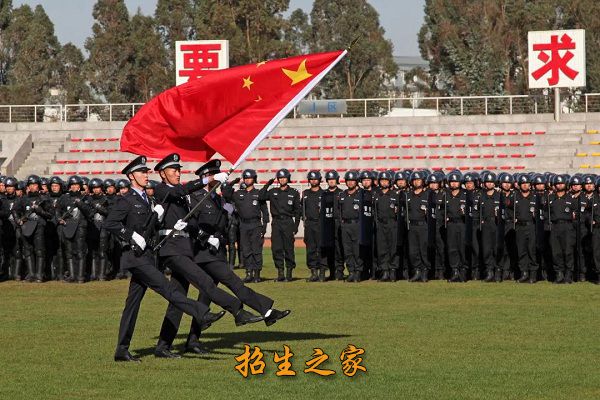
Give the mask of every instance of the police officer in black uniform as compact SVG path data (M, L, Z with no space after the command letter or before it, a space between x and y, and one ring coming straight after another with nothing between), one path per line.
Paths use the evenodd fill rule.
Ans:
M379 190L374 184L374 172L367 170L362 170L359 175L361 187L360 196L361 212L359 217L360 235L360 256L362 260L363 267L362 278L375 280L377 277L377 261L376 254L373 249L376 248L375 233L375 223L373 213L373 197Z
M239 230L240 224L240 218L237 209L233 205L233 211L228 220L227 234L228 240L228 258L229 268L232 270L239 268L242 268L243 264L242 257L240 242L240 234ZM236 178L232 183L233 186L239 182L240 178ZM236 257L239 261L240 264L236 265Z
M47 220L52 218L46 196L40 193L41 181L39 177L35 175L30 175L27 179L27 194L23 196L17 205L17 214L19 218L18 222L21 226L23 245L23 255L28 274L27 280L41 283L45 279L46 257L45 224Z
M344 260L341 229L341 224L339 204L339 197L343 190L339 188L339 174L334 170L328 170L325 175L325 179L327 186L322 195L320 210L321 242L321 250L327 260L327 265L330 272L329 279L344 280Z
M536 219L536 256L538 268L541 272L541 280L548 280L548 273L552 266L552 262L549 242L550 230L547 214L547 207L549 192L546 188L547 184L545 175L541 174L533 174L532 180L536 199L536 208L539 214Z
M274 264L278 271L278 280L292 281L293 270L296 266L294 249L295 235L297 233L302 213L300 202L300 196L297 190L289 186L291 175L287 169L283 168L276 172L276 178L280 187L269 189L275 179L270 179L264 187L259 191L259 201L264 202L269 201L270 209L272 220L271 233L272 253ZM283 279L285 269L285 278Z
M363 262L360 252L360 236L361 232L359 222L361 211L361 190L358 186L359 172L354 170L346 172L344 179L347 187L340 195L338 200L341 224L342 243L346 266L350 272L346 282L360 282L363 269Z
M68 281L81 283L85 282L86 276L87 230L88 226L87 221L93 214L93 211L87 203L85 198L81 191L83 184L83 179L76 175L69 177L67 183L69 191L63 195L59 201L59 224L63 225L63 232L66 263L69 273Z
M427 187L429 194L429 202L434 204L435 226L435 251L430 256L431 263L435 270L435 279L440 280L444 279L446 267L446 247L445 243L446 229L446 225L444 219L444 212L446 193L442 186L446 177L441 172L435 172L427 176L426 181Z
M64 262L62 230L62 225L58 224L59 214L59 209L60 199L63 193L63 181L57 176L52 176L49 181L49 191L48 198L49 206L52 218L47 221L45 234L46 238L47 258L47 262L50 267L52 280L64 280Z
M507 210L506 205L514 196L513 188L514 180L511 174L505 173L501 173L498 177L500 188L500 216L501 214L500 229L503 231L501 243L499 245L499 264L502 270L501 281L511 279L511 268L517 264L516 246L515 239L515 231L513 221L513 215Z
M464 179L459 173L453 172L448 175L447 179L449 187L444 198L444 222L446 226L446 247L449 267L452 269L452 275L448 282L466 282L466 267L467 263L466 258L467 234L466 230L467 216L470 211L467 202L467 194L466 190L461 188L461 183Z
M130 189L130 181L129 181L125 179L121 179L117 181L116 185L118 192L119 195L123 195L127 194Z
M409 180L411 190L407 191L405 201L405 210L407 222L408 255L410 266L416 271L409 282L427 282L429 271L431 266L428 252L429 242L429 227L433 219L432 211L434 207L430 202L429 193L424 187L425 177L423 171L415 171L411 173Z
M249 169L245 169L242 174L242 178L247 188L241 189L234 192L233 185L224 185L221 189L226 202L233 203L240 217L240 243L246 271L245 283L262 281L260 275L263 261L262 257L262 253L267 224L269 223L268 210L265 214L266 205L259 198L259 190L254 187L257 177L256 171Z
M570 192L575 202L575 215L574 226L576 234L575 251L575 269L573 277L573 280L584 281L586 280L587 267L586 263L587 255L587 250L584 244L588 232L585 223L585 210L587 206L585 193L583 189L584 177L578 174L576 174L570 178L569 182Z
M107 257L109 265L107 273L107 279L116 278L126 278L126 272L120 267L121 249L121 245L118 237L108 232L108 253ZM103 185L104 191L108 205L109 213L115 205L118 198L117 183L112 179L105 179Z
M551 225L550 232L550 243L552 251L552 257L556 274L554 283L558 284L571 283L573 282L575 230L573 222L576 218L575 209L576 204L575 200L567 190L568 176L564 175L556 175L553 181L554 189L554 193L548 196L548 217Z
M579 254L579 261L580 265L578 281L583 282L587 281L587 275L589 272L589 267L593 265L593 242L592 238L593 234L592 215L591 217L592 203L594 203L596 191L595 180L592 175L587 174L582 177L583 189L582 193L580 196L580 217L579 215L581 234L581 251Z
M397 217L399 206L399 196L392 188L393 173L390 171L383 171L378 176L379 190L374 194L373 205L376 228L377 246L377 257L381 271L380 281L384 282L391 281L397 281L398 277L397 273L398 267L397 240Z
M321 207L324 191L320 185L322 179L320 171L313 170L308 173L307 177L310 187L302 192L301 204L302 212L302 218L304 225L304 242L306 246L306 263L311 272L308 282L314 282L319 281L324 282L326 279L327 260L322 251L321 228L320 218L321 214Z
M590 229L592 237L593 261L594 271L596 275L594 280L590 281L596 284L600 284L600 194L596 192L588 203L588 212ZM600 177L596 177L595 183L596 191L600 190Z
M90 223L88 226L88 247L90 252L91 262L91 269L90 280L106 281L108 247L109 241L108 233L104 227L104 221L109 212L109 203L103 192L103 180L96 178L90 180L89 185L92 194L86 199L91 209Z
M408 247L407 222L408 222L406 213L407 195L407 180L404 171L398 171L394 173L394 182L395 190L399 198L399 206L397 224L398 229L397 238L397 246L398 262L399 278L407 280L409 279L408 270L409 263L408 258Z
M123 246L122 263L132 274L127 298L121 320L117 345L114 357L115 361L137 362L141 361L129 352L130 343L134 332L137 316L145 291L149 287L185 313L195 318L207 327L223 316L224 312L216 314L208 312L208 307L200 302L189 299L181 292L176 290L155 266L155 257L147 246L147 241L154 235L158 218L158 212L164 213L164 209L153 208L144 192L144 188L147 183L149 169L146 165L146 157L140 155L124 168L122 173L128 176L132 183L131 190L120 197L110 212L105 222L105 228L111 233L119 237Z
M202 202L194 221L198 231L196 240L194 244L194 261L205 271L209 274L216 284L222 283L227 287L245 304L252 308L264 317L265 322L268 327L289 314L290 310L280 311L273 308L273 300L248 288L232 270L228 268L225 247L226 241L227 219L233 210L230 204L225 203L224 199L214 191L208 192L219 182L213 178L221 173L220 168L221 162L215 159L210 161L199 168L195 173L203 180L207 180L208 187L190 193L192 208ZM180 324L182 313L170 304L165 317L156 350L168 349L172 344ZM186 351L200 354L208 352L199 344L201 328L197 321L193 321L186 344ZM187 293L189 285L185 281L173 280L178 289ZM203 304L209 305L211 300L207 293L201 291L199 299Z
M17 206L20 200L16 193L16 189L18 182L16 178L12 177L7 177L4 182L6 193L1 203L0 216L3 220L2 229L2 245L5 256L4 261L5 265L5 269L9 271L9 279L13 279L18 281L22 280L23 265L21 239L21 227L18 223Z
M479 201L473 211L479 224L477 231L479 238L481 253L482 268L487 273L483 281L488 283L501 280L501 268L498 267L498 240L500 236L500 194L496 187L497 176L492 172L488 171L481 174L482 186L479 196Z

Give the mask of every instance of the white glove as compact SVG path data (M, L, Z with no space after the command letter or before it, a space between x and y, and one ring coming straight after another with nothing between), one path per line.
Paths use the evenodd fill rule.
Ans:
M164 208L160 204L156 204L158 205L155 205L153 211L157 213L159 222L161 222L164 216L164 212L165 212Z
M223 184L223 183L227 182L228 178L229 178L229 174L225 172L221 172L214 175L214 180L218 181Z
M146 242L144 238L136 232L133 232L132 237L132 239L141 250L144 250L146 247Z
M209 244L209 245L213 246L216 250L218 250L220 245L220 240L217 238L211 235L207 241Z
M185 229L187 227L188 223L180 219L175 223L174 228L176 230L181 231Z

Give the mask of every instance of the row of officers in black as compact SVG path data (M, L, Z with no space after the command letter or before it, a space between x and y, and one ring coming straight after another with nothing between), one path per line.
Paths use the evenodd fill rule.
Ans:
M245 283L262 281L263 247L267 226L271 222L272 253L278 281L292 281L295 266L295 237L303 221L307 265L311 272L309 281L342 280L354 282L366 279L425 281L432 279L447 279L452 282L463 282L469 279L497 282L507 280L533 283L541 279L565 284L575 281L598 281L597 271L600 266L600 231L594 228L600 217L597 189L600 183L595 175L564 175L548 173L477 173L414 171L348 171L345 175L345 191L340 186L340 175L332 170L325 173L326 188L322 187L323 177L319 171L308 172L309 188L299 192L291 186L291 173L283 168L260 189L256 187L257 173L247 168L240 177L221 186L221 197L229 210L225 232L220 239L228 250L228 266L233 270L239 257L239 267L246 269ZM48 278L79 282L129 277L130 273L121 266L121 245L118 238L104 227L106 217L118 198L131 190L130 180L88 180L72 175L66 183L56 176L47 181L32 174L27 179L26 190L20 195L18 181L11 177L0 179L0 217L2 221L2 278L40 282ZM158 182L149 181L143 192L155 201Z

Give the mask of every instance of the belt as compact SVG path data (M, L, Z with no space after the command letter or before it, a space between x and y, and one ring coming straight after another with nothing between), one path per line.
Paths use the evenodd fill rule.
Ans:
M557 221L552 221L552 224L568 224L574 222L570 220L555 220Z
M518 226L525 226L532 225L535 223L532 221L517 221L516 224Z
M276 220L290 220L294 218L291 216L273 216L273 219Z
M357 223L358 221L358 219L342 219L342 223L347 223L345 224L353 223Z
M188 238L190 237L189 233L183 231L168 229L164 229L159 231L159 235L162 236L167 236L173 232L174 232L172 236L175 237L184 237Z
M244 223L247 223L260 221L260 218L252 218L248 219L240 218L240 221Z
M417 221L410 220L410 225L414 225L419 226L426 225L427 223L427 221L415 220Z
M377 222L386 223L391 222L395 222L396 220L396 218L394 217L386 219L379 218L378 217Z
M453 223L463 223L464 221L464 219L462 218L451 218L447 221Z

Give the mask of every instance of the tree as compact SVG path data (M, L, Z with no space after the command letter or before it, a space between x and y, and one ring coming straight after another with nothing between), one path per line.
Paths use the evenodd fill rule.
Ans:
M131 42L133 45L133 58L132 73L135 90L129 100L135 102L146 102L157 94L170 87L173 80L173 74L171 74L170 65L167 56L168 52L163 45L160 35L157 30L155 21L152 17L144 16L138 9L138 13L131 19Z
M93 15L95 22L92 28L93 34L85 41L85 47L89 52L89 59L85 69L86 74L91 86L97 94L107 101L112 103L127 102L132 98L135 91L134 80L132 76L133 60L133 48L130 38L131 29L128 12L124 0L98 0L93 9Z
M175 69L174 65L175 59L175 42L179 40L190 40L194 37L193 24L193 5L191 0L158 0L155 13L155 17L157 28L164 45L168 51L167 55L169 66L169 70L168 74L170 87L175 84Z
M0 85L6 85L8 77L8 70L10 63L10 51L11 43L7 37L7 32L12 16L12 0L0 0Z
M315 0L311 14L312 31L311 48L315 52L336 50L347 48L357 36L360 40L355 45L345 59L325 77L321 86L325 94L331 98L359 98L387 96L392 89L390 83L392 78L397 74L398 68L393 59L392 53L393 47L391 42L384 37L385 30L380 26L378 12L365 0L339 0L335 1Z
M60 69L58 85L62 91L58 98L62 104L67 104L88 103L92 101L92 97L90 88L87 84L83 71L85 63L85 59L80 49L72 43L67 43L62 48L58 56L59 66Z

